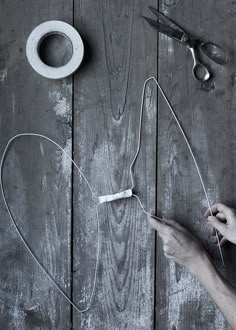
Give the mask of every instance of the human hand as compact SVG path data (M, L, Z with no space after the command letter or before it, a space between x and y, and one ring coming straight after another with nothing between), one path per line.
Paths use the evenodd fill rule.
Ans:
M149 216L148 219L151 226L157 231L163 242L163 246L164 252L166 257L172 259L176 262L186 267L191 271L194 272L194 270L198 268L198 263L203 255L205 255L205 251L201 245L193 235L185 228L173 220L169 220L165 219L161 222L153 217Z
M205 214L210 224L220 233L220 237L219 237L221 246L224 242L228 241L233 242L231 243L236 244L236 210L225 205L221 203L218 203L210 207L212 211L213 215L212 217L210 209L207 210ZM216 238L215 241L217 242Z

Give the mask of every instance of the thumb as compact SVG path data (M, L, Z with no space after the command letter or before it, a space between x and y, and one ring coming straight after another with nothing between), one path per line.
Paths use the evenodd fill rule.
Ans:
M213 216L209 216L208 218L209 224L210 222L215 229L217 229L224 237L224 235L226 231L226 224L221 222L218 217Z

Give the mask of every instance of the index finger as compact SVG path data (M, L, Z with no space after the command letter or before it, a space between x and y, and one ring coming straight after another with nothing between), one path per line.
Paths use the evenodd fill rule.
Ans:
M222 203L217 203L213 205L212 204L211 208L208 208L204 215L206 217L210 216L211 214L211 210L213 214L215 214L219 212L224 214L226 217L231 215L231 209L229 207Z

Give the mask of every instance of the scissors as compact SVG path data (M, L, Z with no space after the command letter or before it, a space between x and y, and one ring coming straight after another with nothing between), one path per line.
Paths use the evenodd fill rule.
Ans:
M174 22L166 16L154 8L149 6L149 10L158 18L158 21L143 16L144 19L155 29L171 38L180 42L187 47L188 47L191 52L193 59L193 66L192 71L193 75L197 80L202 81L206 81L212 76L205 65L200 62L198 55L198 51L202 52L218 64L222 65L227 63L228 59L228 55L223 48L216 44L211 42L202 42L186 33L185 31Z

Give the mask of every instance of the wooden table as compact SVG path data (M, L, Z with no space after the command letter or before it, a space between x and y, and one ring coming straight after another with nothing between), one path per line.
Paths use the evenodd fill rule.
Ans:
M236 206L236 115L235 108L236 92L236 42L236 2L211 0L205 1L184 0L136 1L132 0L76 1L61 0L15 1L0 1L0 143L1 155L9 138L20 132L38 132L54 139L75 159L98 195L113 193L129 188L131 183L128 170L137 146L138 126L142 87L145 79L152 75L157 76L171 101L190 141L204 178L211 203L220 201ZM144 329L175 330L179 329L224 330L229 328L207 293L187 271L164 257L160 240L150 228L136 200L132 198L102 205L99 209L101 237L101 252L95 294L90 310L83 314L77 313L57 291L29 255L13 228L2 200L0 200L0 265L0 329ZM41 139L25 137L18 140L9 151L4 170L6 192L11 209L24 236L39 259L63 289L81 309L85 307L91 293L96 257L96 228L95 205L84 182L59 149ZM148 210L163 216L174 218L194 232L213 256L215 264L222 270L232 283L236 283L236 250L231 244L223 248L226 266L222 268L218 250L209 243L210 232L203 217L206 203L196 170L179 130L155 85L149 82L145 95L141 152L135 165L135 190ZM75 26L85 42L85 56L82 66L73 77L58 81L51 81L38 75L29 65L25 53L26 40L33 28L42 22L54 19L63 20ZM225 66L219 66L205 59L215 77L204 83L197 82L191 75L192 59L187 49L180 44L152 30L141 17L149 14L147 4L157 7L195 35L220 44L229 51L231 61Z

